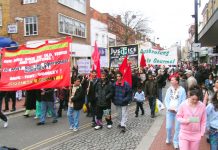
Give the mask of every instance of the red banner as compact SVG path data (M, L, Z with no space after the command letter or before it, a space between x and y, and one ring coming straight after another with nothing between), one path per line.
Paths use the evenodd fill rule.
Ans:
M2 59L1 77L0 86L0 90L3 91L27 90L31 89L52 88L56 88L70 85L70 55L69 44L71 41L70 37L64 40L56 43L49 44L47 41L44 45L42 45L36 48L29 48L22 46L16 51L10 52L12 51L3 50Z

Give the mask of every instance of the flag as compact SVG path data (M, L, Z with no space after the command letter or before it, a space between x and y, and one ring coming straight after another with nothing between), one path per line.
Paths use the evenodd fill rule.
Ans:
M94 52L93 50L92 57L93 63L92 70L96 70L97 72L97 77L100 78L101 77L100 62L100 54L98 50L97 42L95 40Z
M140 67L144 68L145 66L146 68L146 61L143 53L141 56L140 65Z
M132 87L132 78L131 65L127 65L126 71L125 72L123 76L123 81L129 82L127 83L131 86L129 87Z
M119 66L119 70L122 74L123 75L124 75L128 66L128 64L127 55L123 60L122 64Z

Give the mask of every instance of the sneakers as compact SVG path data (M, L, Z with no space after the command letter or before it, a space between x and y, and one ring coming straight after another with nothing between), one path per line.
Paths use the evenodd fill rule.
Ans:
M69 129L72 130L74 129L71 125Z
M166 144L170 144L170 142L167 138L166 140Z
M7 128L8 126L8 121L4 122L4 128Z
M46 124L43 122L38 122L37 124L38 126Z
M107 125L107 128L110 129L112 128L112 125Z
M57 123L59 121L57 120L53 120L52 123Z
M78 128L74 128L73 130L74 132L78 131Z
M35 116L34 119L38 119L40 117Z
M174 145L174 149L177 150L179 149L179 146L178 145Z
M126 132L126 127L122 126L121 127L121 132L124 133Z
M102 129L102 126L100 125L98 125L94 127L96 131L97 130Z
M135 115L135 117L138 117L138 115Z

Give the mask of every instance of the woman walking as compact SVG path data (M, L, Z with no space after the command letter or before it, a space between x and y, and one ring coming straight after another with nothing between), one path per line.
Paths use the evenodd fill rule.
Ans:
M190 89L189 94L190 97L184 102L180 105L177 115L177 118L180 123L181 126L179 134L179 145L181 150L199 150L200 141L202 136L204 136L206 125L206 112L205 105L201 102L199 100L199 89L194 87Z

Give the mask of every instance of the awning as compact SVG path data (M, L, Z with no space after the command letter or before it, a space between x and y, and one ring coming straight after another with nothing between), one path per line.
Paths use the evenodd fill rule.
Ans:
M18 43L9 38L5 37L0 37L0 48L7 48L7 50L16 50L18 47Z

